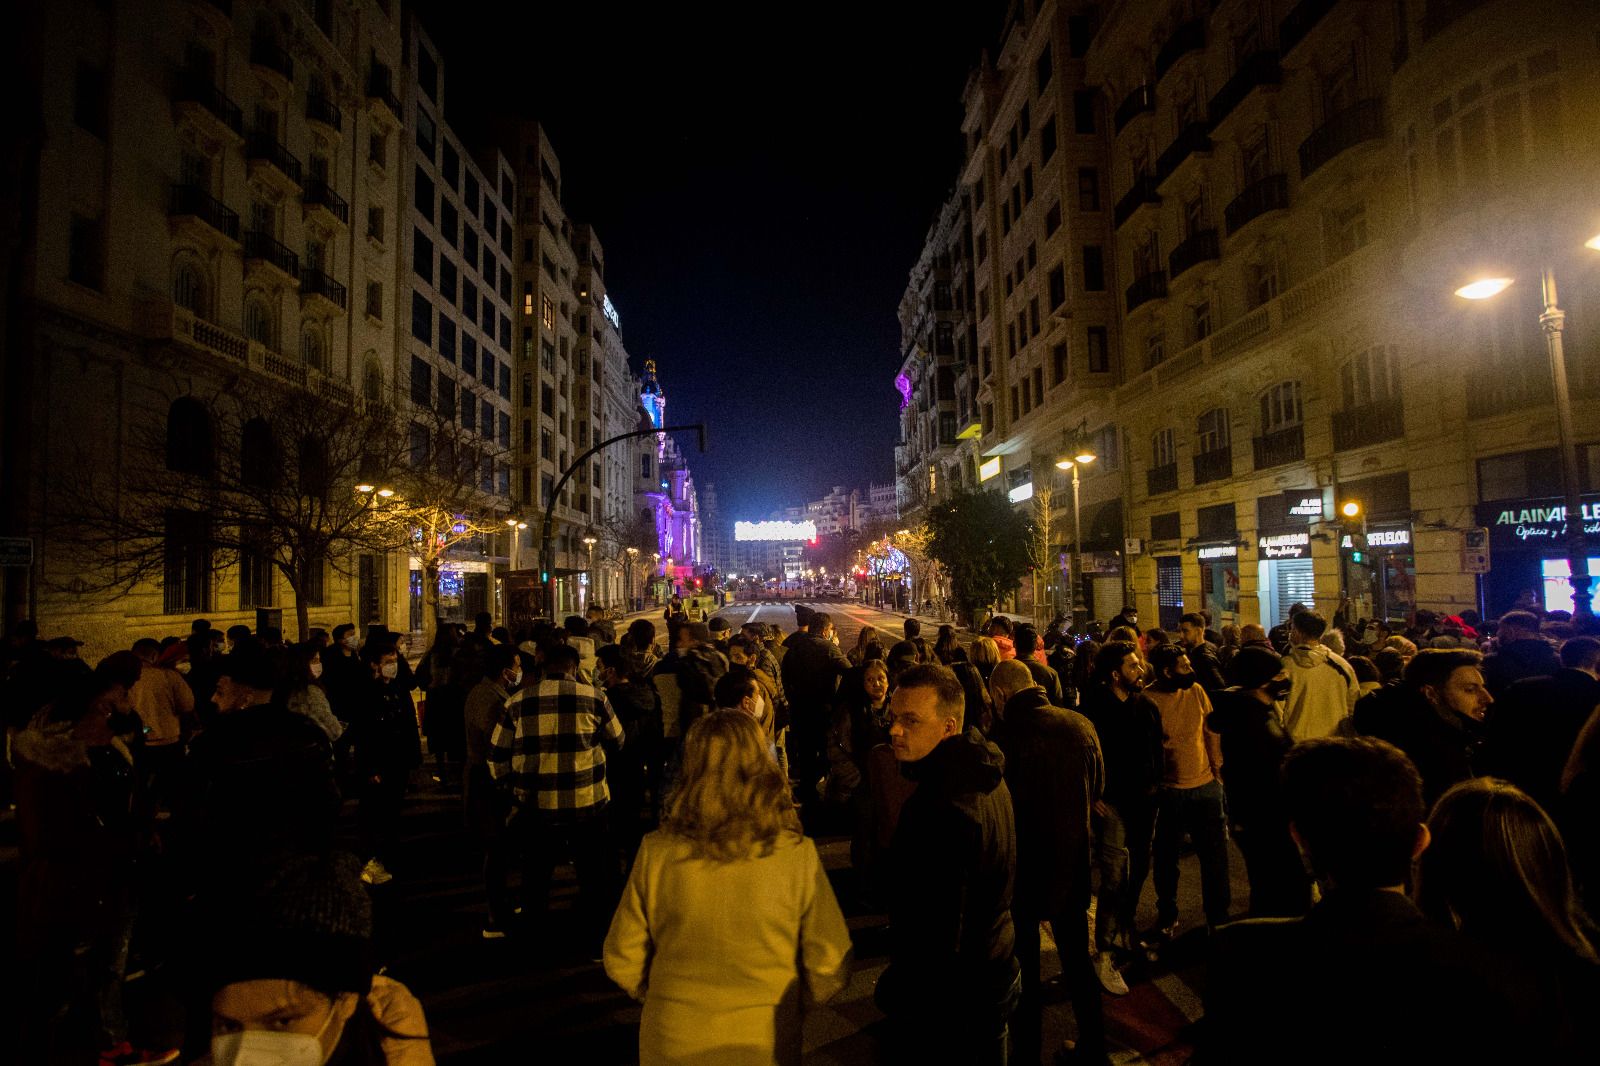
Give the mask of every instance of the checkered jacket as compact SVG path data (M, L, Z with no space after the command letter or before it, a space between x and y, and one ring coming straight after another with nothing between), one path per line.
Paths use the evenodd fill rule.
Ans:
M578 815L602 809L609 799L604 746L615 750L623 743L623 728L601 689L571 680L547 678L531 688L523 688L510 699L492 735L488 769L495 781L509 780L518 805L566 815Z

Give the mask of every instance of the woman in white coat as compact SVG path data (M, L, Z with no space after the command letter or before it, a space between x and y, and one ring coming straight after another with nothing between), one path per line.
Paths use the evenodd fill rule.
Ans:
M849 933L813 842L802 834L787 784L771 759L757 722L739 711L716 711L697 720L684 741L681 777L665 808L660 829L644 838L604 946L606 974L644 1006L640 1040L640 1066L663 1063L733 1066L800 1063L802 1009L835 995L848 978Z

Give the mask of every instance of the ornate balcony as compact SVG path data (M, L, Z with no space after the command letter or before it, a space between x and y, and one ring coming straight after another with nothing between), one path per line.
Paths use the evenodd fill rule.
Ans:
M1130 123L1141 114L1152 114L1155 110L1155 95L1152 85L1145 84L1135 88L1128 93L1116 110L1114 120L1114 131L1119 133Z
M276 271L292 282L298 282L300 275L298 255L269 234L259 231L247 231L244 236L244 253L247 260L262 264Z
M1164 272L1156 271L1137 278L1125 291L1126 310L1130 313L1136 308L1153 300L1166 297L1168 293L1167 276Z
M1239 64L1235 73L1211 100L1208 107L1208 118L1213 129L1219 125L1258 87L1266 85L1279 85L1283 79L1277 51L1263 50L1248 55Z
M367 83L367 95L370 101L380 104L386 108L396 123L403 123L404 117L402 105L394 90L392 74L388 66L374 62L369 72Z
M1332 420L1334 447L1337 452L1399 439L1404 436L1403 406L1400 397L1396 396L1335 413Z
M241 143L244 138L242 113L239 107L212 83L208 75L201 72L186 70L179 74L173 100L179 119L192 123L213 139L222 142Z
M1173 141L1157 160L1155 178L1158 186L1174 173L1190 155L1210 153L1212 147L1207 123L1196 121L1183 127Z
M1232 475L1232 457L1230 445L1207 452L1196 454L1193 458L1194 482L1198 485L1229 479Z
M338 133L342 128L342 112L327 96L313 93L307 96L306 117L308 121L322 126L331 132Z
M1169 257L1169 265L1170 277L1175 280L1186 271L1202 262L1213 261L1219 259L1218 236L1217 231L1213 228L1198 231L1188 237L1173 250Z
M1336 4L1339 0L1302 0L1288 14L1279 25L1279 42L1282 54L1286 57L1300 42L1304 40L1322 19Z
M203 224L215 233L236 244L240 238L240 222L238 214L197 186L187 185L177 185L172 188L169 210L169 216L174 219L194 219Z
M325 213L333 220L342 225L348 225L349 211L348 203L338 194L331 187L325 180L313 178L304 182L303 202L309 210L314 209Z
M347 289L324 272L316 269L305 268L300 271L301 286L300 290L303 297L324 300L331 308L343 312L347 306Z
M1119 199L1114 209L1114 225L1119 228L1145 204L1160 204L1160 197L1156 190L1156 182L1153 176L1147 174L1137 176L1130 190Z
M1164 493L1176 491L1178 487L1178 469L1176 461L1162 466L1150 468L1147 472L1147 495L1153 496Z
M1280 173L1266 176L1248 186L1228 204L1225 210L1226 233L1231 236L1259 217L1270 212L1285 209L1289 206L1288 199L1286 175Z
M299 159L292 155L272 134L258 130L247 139L246 156L253 170L264 169L291 193L298 193L302 185L302 165Z
M1299 147L1301 178L1305 179L1334 158L1348 149L1363 142L1382 139L1385 134L1384 102L1382 98L1370 98L1357 102L1331 118L1309 136Z
M174 341L196 350L243 363L248 362L248 343L243 336L208 321L187 309L162 298L136 308L136 325L141 336L158 341Z
M1255 470L1262 470L1304 459L1304 425L1296 425L1281 430L1255 437L1253 443Z
M1155 81L1159 82L1165 75L1181 58L1189 53L1203 49L1206 39L1204 19L1194 19L1177 27L1158 52L1154 69Z

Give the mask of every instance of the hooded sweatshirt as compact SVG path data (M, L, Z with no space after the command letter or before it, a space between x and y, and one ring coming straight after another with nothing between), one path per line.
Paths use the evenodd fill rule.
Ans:
M1349 729L1348 719L1360 694L1354 671L1346 660L1322 644L1293 645L1283 657L1283 666L1293 685L1283 705L1283 724L1292 739L1296 741L1331 736Z

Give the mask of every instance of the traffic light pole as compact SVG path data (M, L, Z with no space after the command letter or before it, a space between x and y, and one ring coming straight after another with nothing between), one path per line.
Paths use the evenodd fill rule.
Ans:
M540 559L541 583L545 597L545 613L552 621L556 621L555 580L552 564L553 516L554 507L565 485L575 472L583 467L591 457L618 442L644 436L693 430L697 433L699 453L705 453L705 426L698 424L646 428L614 436L598 443L583 453L564 471L552 490L544 508Z

